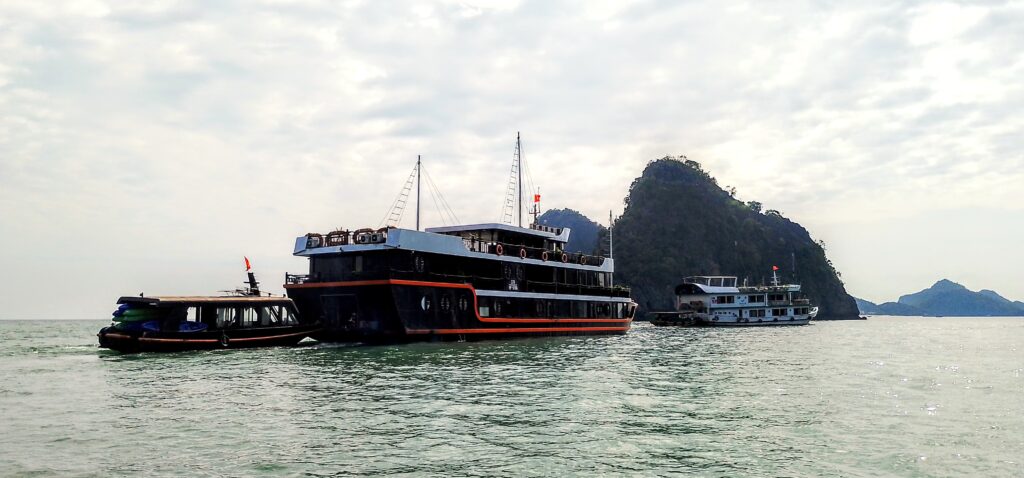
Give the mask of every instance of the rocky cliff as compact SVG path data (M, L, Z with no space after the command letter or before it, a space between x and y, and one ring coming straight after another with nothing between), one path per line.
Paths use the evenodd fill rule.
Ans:
M814 241L804 228L773 210L763 211L760 202L742 203L721 187L697 162L668 157L650 162L641 176L633 181L626 199L626 210L614 225L616 274L617 283L631 286L633 296L644 310L668 310L672 307L673 290L682 277L690 275L734 275L752 285L770 280L772 266L779 266L780 280L801 283L804 291L820 309L819 319L853 319L858 317L857 304L848 293L820 243Z

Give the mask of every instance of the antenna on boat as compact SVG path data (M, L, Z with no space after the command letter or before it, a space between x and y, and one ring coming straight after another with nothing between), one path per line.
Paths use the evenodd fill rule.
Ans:
M520 134L517 130L517 136L516 149L517 155L516 155L518 175L517 185L518 191L517 197L518 207L518 226L522 228L522 149L520 137Z
M609 259L614 259L613 248L613 224L614 226L613 217L613 213L610 209L609 214L609 225L608 229L609 245ZM609 285L614 287L614 280L613 278L614 274L609 274Z
M420 216L421 190L420 186L421 180L421 156L417 155L416 173L417 183L416 213L416 230L419 231L420 229Z

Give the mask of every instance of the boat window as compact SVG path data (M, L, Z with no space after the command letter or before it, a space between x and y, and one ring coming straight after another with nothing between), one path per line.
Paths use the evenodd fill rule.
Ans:
M725 287L735 287L736 285L736 278L727 278L723 280L723 283Z
M224 328L237 325L239 317L238 318L237 308L227 307L216 308L216 324L218 328Z
M723 286L722 285L722 278L711 278L710 281L710 286L717 287Z
M286 325L295 325L299 322L294 312L291 308L285 306L281 306L283 323Z
M255 307L246 307L242 309L242 327L254 327L259 325L260 321L260 317Z
M763 303L764 301L764 296L762 295L749 295L747 298L747 302L750 303Z
M490 317L490 299L483 297L478 297L478 303L479 315L482 317Z
M280 308L277 306L266 306L258 308L260 319L259 321L261 326L265 326L280 325L281 321L280 312Z
M188 307L187 309L185 321L199 322L200 320L198 307Z
M354 272L359 273L363 271L363 257L362 255L358 255L354 257L354 264L353 268Z

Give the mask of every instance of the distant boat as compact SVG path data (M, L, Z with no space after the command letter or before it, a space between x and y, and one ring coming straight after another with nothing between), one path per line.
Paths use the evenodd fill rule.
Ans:
M699 276L687 277L676 287L675 311L655 312L651 323L657 326L711 326L726 327L751 326L806 325L818 312L818 307L811 307L809 301L800 295L800 284L780 284L773 273L772 285L750 286L737 286L737 278L733 276Z

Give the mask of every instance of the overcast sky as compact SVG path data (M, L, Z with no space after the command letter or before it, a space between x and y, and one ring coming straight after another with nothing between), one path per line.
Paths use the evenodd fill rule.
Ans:
M517 130L522 132L527 160L547 207L570 207L606 223L609 209L620 213L629 184L654 157L686 154L747 200L758 200L807 227L815 239L823 239L851 294L877 301L892 300L945 278L1024 300L1024 2L1004 2L577 2L530 1L409 3L368 1L160 2L128 7L122 1L5 1L0 10L0 318L105 318L119 294L209 293L238 286L243 278L242 255L249 256L267 289L282 293L283 272L304 272L305 260L290 256L295 237L308 232L379 225L419 155L462 222L494 221L499 218ZM441 225L428 202L425 223Z

